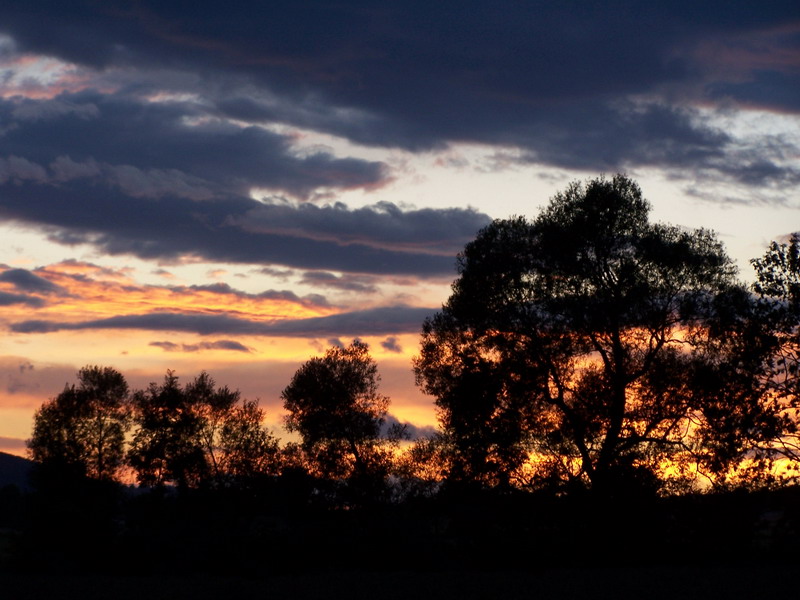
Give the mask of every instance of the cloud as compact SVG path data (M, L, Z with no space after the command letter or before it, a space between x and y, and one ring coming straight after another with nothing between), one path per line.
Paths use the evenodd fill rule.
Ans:
M44 306L45 302L41 298L5 292L0 291L0 306L7 306L19 304L36 308Z
M215 295L226 296L231 296L238 299L246 299L271 300L294 303L311 307L328 307L329 303L324 296L317 294L309 294L301 297L291 290L268 290L255 294L246 293L235 289L226 283L218 282L218 283L202 285L193 285L182 288L170 288L178 292L192 293L195 292L209 292Z
M91 103L75 103L58 99L48 99L35 102L20 103L12 111L12 117L21 121L46 121L65 116L74 116L86 120L98 117L100 113L97 106Z
M5 407L13 406L19 402L29 403L33 406L38 404L57 393L64 388L66 383L74 381L78 369L73 366L46 364L31 361L27 358L18 356L0 356L0 385L3 392L18 399L4 402Z
M201 335L232 334L283 337L355 337L361 335L381 335L419 332L424 319L435 313L436 309L397 305L343 313L322 317L290 319L273 322L262 322L244 319L223 314L199 314L164 312L121 316L76 322L64 322L41 320L28 320L11 324L11 330L17 333L46 333L64 330L130 329L160 331L184 331Z
M391 182L397 173L363 147L445 152L459 142L493 146L517 163L598 172L658 169L686 181L703 198L724 183L744 190L727 196L775 203L796 195L800 174L795 159L800 149L796 135L753 135L725 126L723 117L753 106L795 116L800 112L797 40L800 23L794 1L779 0L761 8L747 3L630 3L623 0L567 5L551 2L471 3L469 11L454 0L367 6L349 1L309 5L289 3L267 9L260 2L243 2L231 7L200 0L186 13L165 3L85 2L38 1L36 11L20 0L0 5L6 64L17 88L0 99L3 151L0 157L0 217L47 230L50 240L66 245L91 244L100 253L175 262L201 260L317 272L434 277L453 274L453 256L489 219L472 208L416 209L383 202L356 208L321 201L348 189L373 190ZM29 89L19 83L24 61L48 59L50 78L25 71L37 84ZM315 274L318 285L368 293L370 285L341 276L336 280ZM337 152L303 143L303 137L316 134L338 136ZM254 190L272 195L262 203L251 198Z
M305 272L299 283L313 286L331 288L352 292L365 293L375 293L377 289L375 278L356 275L347 274L339 276L333 273L322 271L316 271L314 272Z
M298 157L292 150L293 138L252 126L240 126L220 119L203 119L206 112L201 105L189 102L149 102L133 96L85 91L62 96L58 101L76 108L91 107L92 118L75 117L75 111L51 113L48 119L17 119L15 115L52 102L38 99L13 99L0 102L0 116L16 124L4 135L4 146L12 156L0 164L0 181L11 178L43 180L46 176L43 165L52 165L52 177L59 181L90 178L148 197L162 197L170 194L202 200L222 191L244 195L255 187L279 190L297 197L307 197L320 188L354 188L381 185L387 176L383 163L346 157L338 158L324 151Z
M308 203L295 203L278 199L267 199L259 206L249 211L234 223L248 231L299 236L305 238L322 241L334 241L341 244L361 244L378 248L388 248L417 252L430 252L453 257L482 228L489 224L491 218L473 208L429 209L402 208L390 202L379 202L369 206L353 209L340 202L320 206Z
M279 269L271 267L264 267L257 270L257 272L279 279L283 281L287 281L289 277L293 275L294 271L290 269Z
M269 333L263 327L289 319L300 319L331 314L339 309L332 307L323 296L312 294L301 296L287 290L267 290L257 293L243 292L221 282L205 285L163 285L141 284L133 279L134 272L127 268L111 269L73 260L37 268L35 274L21 269L0 270L0 286L16 285L34 290L29 295L0 290L0 305L6 306L2 321L3 327L14 327L18 333L106 328L166 331L200 331L208 335L225 332L260 335ZM188 352L214 349L247 352L249 348L229 338L192 347L186 343L182 350ZM54 289L60 293L48 295ZM45 307L45 311L30 310Z
M19 184L25 181L45 182L47 178L47 174L44 168L39 165L21 157L11 155L5 158L0 156L0 184L10 183L15 184Z
M198 352L204 350L228 350L249 353L253 350L238 342L231 340L219 340L214 342L203 342L196 344L178 344L167 341L158 341L150 342L150 346L159 347L168 352Z
M175 98L189 97L179 109L187 117L235 120L241 123L277 123L333 134L363 144L413 150L443 148L455 141L523 147L533 160L557 166L607 170L656 164L704 168L710 159L726 162L731 149L724 131L713 131L684 108L694 105L754 103L771 110L798 112L797 9L792 0L779 0L757 8L750 3L711 2L635 3L619 0L575 5L540 1L521 3L475 2L468 11L456 0L365 6L362 2L310 5L285 4L266 10L260 2L243 2L234 7L198 1L189 14L162 3L141 2L135 11L123 3L71 3L67 9L54 0L41 4L35 13L21 1L4 2L0 19L19 51L49 55L93 72L98 79L115 77L116 89L144 99L168 92ZM322 156L303 165L313 172L335 173L341 183L352 173L359 182L361 163L331 163ZM84 123L104 120L87 109L80 116L71 111L82 103L60 97L46 109ZM316 184L304 184L297 177L297 162L287 161L284 187L305 194ZM233 167L232 173L248 172L249 155L247 159L237 167L220 155L220 169ZM274 185L280 178L280 160L271 160L265 170ZM203 149L190 149L187 158L202 161ZM630 100L658 99L643 108ZM694 163L679 151L686 142ZM132 123L149 128L147 117ZM102 102L93 102L103 114Z
M324 317L318 317L283 321L270 326L268 331L273 335L302 336L314 336L321 337L332 334L347 337L355 337L361 335L379 335L420 332L423 321L435 313L437 309L397 305L342 313Z
M459 242L474 236L478 226L488 223L488 217L470 210L426 211L427 218L438 226L426 240L420 234L401 250L391 239L382 247L378 236L370 236L357 212L337 208L336 227L340 228L338 240L330 228L320 240L313 223L308 223L308 234L303 234L307 216L317 214L297 208L282 222L286 229L273 228L270 232L254 231L247 225L249 212L262 210L263 204L249 198L234 196L217 197L201 202L182 196L155 199L128 195L118 186L107 187L99 183L76 180L55 185L27 181L1 188L3 197L0 214L5 219L37 225L47 230L51 241L67 245L88 244L109 255L131 254L141 258L180 262L188 257L215 262L282 265L304 269L426 276L440 276L453 273L453 253L444 253L445 245L455 250ZM377 231L379 235L394 227L391 221L398 220L407 228L407 217L401 213L381 215L382 228ZM431 237L439 233L447 236L444 243Z
M402 348L399 343L395 336L390 336L381 342L381 346L386 350L390 352L398 353L402 353Z
M0 282L5 282L13 284L17 290L28 292L35 292L48 294L51 293L60 293L64 290L59 286L25 269L9 269L0 273Z

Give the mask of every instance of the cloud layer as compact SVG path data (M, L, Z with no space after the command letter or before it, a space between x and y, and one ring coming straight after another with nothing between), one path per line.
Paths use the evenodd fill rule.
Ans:
M182 312L165 312L125 315L100 319L71 322L51 320L25 320L12 324L10 330L16 333L47 333L66 330L98 330L131 329L155 331L189 332L201 335L233 334L284 337L322 337L334 335L348 336L373 335L385 335L393 333L416 333L420 331L422 322L434 313L436 309L397 305L357 311L351 311L323 317L288 319L272 322L263 322L222 314L211 315ZM171 345L166 348L164 342L151 343L168 349L177 349Z
M154 2L109 2L100 9L91 1L32 8L20 1L6 2L0 20L21 51L48 54L93 70L136 69L151 76L137 78L140 94L163 89L195 93L202 87L204 104L195 110L253 123L284 123L341 136L364 144L422 149L457 141L518 145L529 150L533 158L553 164L608 169L627 163L687 164L691 160L724 159L730 137L702 125L690 102L737 102L796 113L800 106L797 50L800 16L795 2L779 0L760 7L747 3L678 1L667 4L621 0L590 4L479 2L469 4L447 0L440 2L407 2L397 5L356 2L285 4L266 7L261 2L242 2L233 7L200 1L190 8ZM165 63L174 72L170 78L164 72Z
M773 202L800 186L797 140L780 132L742 133L723 126L723 117L753 108L796 116L800 110L800 13L795 2L779 0L763 6L718 1L657 3L620 0L581 4L476 2L332 3L193 2L190 6L152 1L69 2L8 0L0 8L0 69L5 89L0 100L0 217L46 229L52 240L65 244L91 243L105 253L175 261L190 259L286 266L313 271L436 276L452 274L452 255L490 219L476 209L416 209L378 202L354 209L334 201L343 190L378 190L398 175L388 163L343 149L301 144L303 136L323 134L382 150L436 151L461 142L514 150L514 162L601 172L648 167L692 181L700 198L708 181L770 192L760 194ZM266 201L254 200L255 189L271 195Z

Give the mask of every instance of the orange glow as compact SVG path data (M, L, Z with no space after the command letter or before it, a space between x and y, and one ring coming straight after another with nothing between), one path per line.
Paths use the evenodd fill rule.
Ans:
M202 370L208 371L218 383L241 391L243 398L259 399L279 438L287 436L280 428L283 411L279 395L301 363L323 352L332 342L324 338L282 337L241 333L208 336L189 331L148 330L145 326L131 329L66 328L43 333L8 333L0 342L0 449L25 454L21 441L30 436L34 411L45 400L58 394L66 384L74 383L77 369L86 364L109 365L123 373L132 389L140 389L163 378L166 369L173 369L183 381L196 376ZM290 320L334 315L343 309L278 291L261 294L244 293L221 283L202 286L139 283L133 268L107 268L86 262L70 260L31 269L27 272L53 285L49 291L46 285L16 286L14 276L0 282L0 292L20 298L4 307L0 321L7 329L17 323L32 320L62 324L77 324L120 316L164 313L226 316L255 323L272 324ZM399 334L391 336L364 336L382 376L381 392L391 398L390 412L401 421L420 426L435 425L433 402L415 387L410 361L418 346L418 334ZM236 348L217 344L221 340L237 344ZM10 269L0 266L0 274Z
M69 261L35 270L35 274L63 289L62 293L48 296L37 294L46 304L32 313L31 307L27 306L6 312L5 320L42 319L68 323L153 312L191 312L197 314L224 314L228 316L260 322L266 322L324 316L336 313L335 309L288 298L258 296L239 293L225 286L195 287L142 285L135 283L126 269L114 270L101 268L91 264ZM14 287L9 283L0 283L0 290L15 293Z

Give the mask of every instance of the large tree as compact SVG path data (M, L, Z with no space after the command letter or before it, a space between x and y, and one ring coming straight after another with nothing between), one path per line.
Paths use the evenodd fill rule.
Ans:
M451 475L496 485L512 483L515 477L586 484L599 490L621 489L622 485L657 486L669 476L707 471L712 479L723 477L732 465L780 434L784 425L757 382L768 348L755 317L741 318L755 309L751 295L735 280L736 270L713 233L649 222L650 207L635 182L621 175L571 185L556 196L533 222L520 218L494 221L458 256L459 277L443 310L424 323L420 356L414 361L417 379L423 390L434 396L453 467ZM752 341L758 342L742 361L736 353ZM747 436L734 435L747 426Z
M366 476L381 460L381 429L386 417L389 399L378 392L379 378L375 361L370 357L367 344L355 340L350 346L329 348L324 356L312 358L301 366L281 395L287 412L286 424L288 431L299 433L302 439L302 448L310 463L320 475L331 477Z
M110 367L87 366L78 371L78 385L67 385L58 396L45 402L35 413L33 434L27 445L32 459L46 466L51 466L80 475L102 480L111 480L116 478L123 463L125 434L129 426L129 402L128 387L124 377L117 371Z

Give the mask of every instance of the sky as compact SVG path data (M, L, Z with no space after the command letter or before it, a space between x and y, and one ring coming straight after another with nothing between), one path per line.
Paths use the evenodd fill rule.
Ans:
M0 11L0 450L23 455L37 406L58 394L83 365L115 366L135 389L161 379L169 368L186 382L205 369L218 382L261 402L276 433L283 438L280 393L304 360L357 338L368 343L382 375L381 391L392 399L391 416L422 434L435 424L434 402L415 388L411 366L423 321L447 300L459 250L494 218L533 216L571 182L622 172L637 180L653 207L652 220L716 231L746 280L753 280L748 260L763 254L768 244L800 230L800 6L796 1L552 2L413 1L219 2L3 0Z

